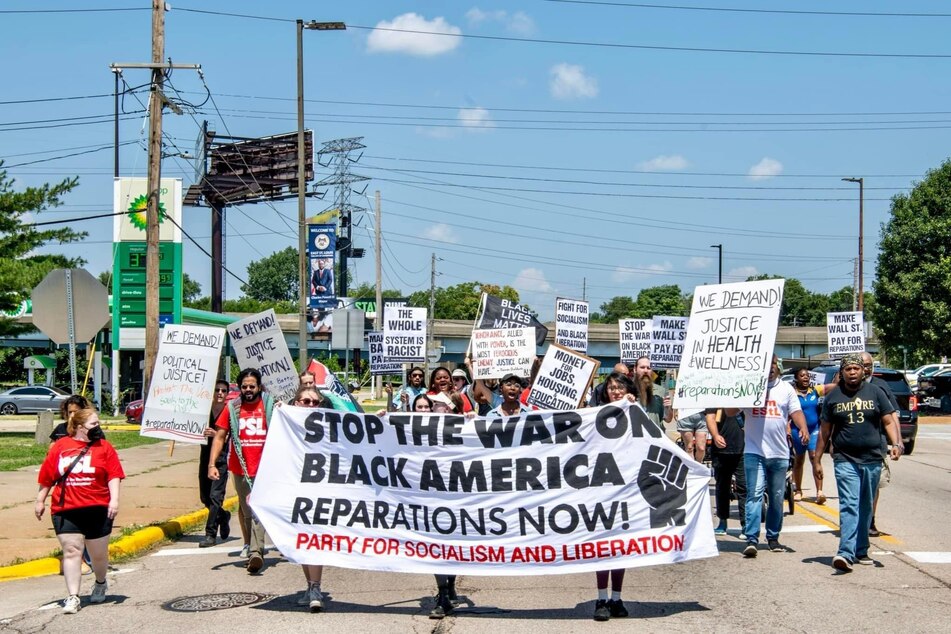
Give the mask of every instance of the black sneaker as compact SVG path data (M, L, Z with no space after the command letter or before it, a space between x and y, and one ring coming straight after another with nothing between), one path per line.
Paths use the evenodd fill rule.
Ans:
M451 615L453 611L453 606L449 599L448 592L441 590L436 598L436 604L431 611L429 615L429 619L442 619L449 615Z
M873 522L870 526L868 533L869 538L870 537L878 537L882 534L881 533L877 528Z
M629 613L623 603L620 599L616 600L610 599L607 603L611 618L621 618L628 617Z
M203 548L212 547L216 545L216 539L214 535L206 535L203 540L198 543L199 548Z
M222 509L219 513L218 522L218 526L220 534L222 540L226 540L230 535L230 527L231 513Z
M837 555L832 559L832 566L837 570L841 572L846 573L852 572L853 567L851 563L845 558L841 556Z
M611 616L611 612L608 606L608 601L599 599L596 602L593 618L596 621L601 622L608 621Z
M767 541L768 549L772 552L784 552L786 551L785 547L780 544L777 539L771 539Z
M748 542L746 546L743 551L743 556L746 558L755 558L758 552L757 545L753 542Z
M858 556L856 559L856 563L863 565L874 565L875 561L867 555L862 556Z

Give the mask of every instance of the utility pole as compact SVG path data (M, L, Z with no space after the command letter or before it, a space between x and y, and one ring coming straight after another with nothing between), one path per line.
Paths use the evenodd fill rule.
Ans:
M148 391L158 349L159 312L159 204L161 173L163 89L164 69L156 67L152 69L152 79L149 106L149 130L147 182L148 196L146 218L146 329L143 386ZM152 0L152 64L161 65L164 57L165 24L164 26L165 0Z
M859 184L859 223L858 254L857 312L864 312L864 284L863 279L864 237L864 178L842 178L843 181L855 183Z
M853 295L852 310L857 311L858 295L858 282L857 282L859 274L858 271L858 259L853 259L854 264L853 269Z
M299 364L301 373L306 369L308 360L307 315L310 288L307 267L307 235L305 198L306 194L304 111L303 35L303 20L298 19L296 23L297 69L297 109L298 129L297 133L298 157L298 229L299 299L298 334Z
M715 245L709 245L713 248L718 248L718 261L719 265L718 270L718 285L723 283L722 273L723 255L722 248L723 244L717 244Z
M432 253L431 260L431 282L429 308L428 321L428 338L426 356L426 375L429 375L429 351L433 349L434 333L435 292L436 284L436 258L435 253Z
M382 258L381 197L380 190L375 190L375 250L376 304L375 331L381 331L383 322L382 319L383 310L382 295L382 269L381 258ZM381 377L374 377L374 398L380 398Z
M586 301L586 277L583 277L582 290L582 301Z

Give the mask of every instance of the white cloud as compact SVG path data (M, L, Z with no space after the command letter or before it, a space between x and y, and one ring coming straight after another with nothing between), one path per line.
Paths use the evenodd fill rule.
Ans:
M623 266L616 267L612 274L612 281L616 283L624 283L632 281L636 279L657 275L661 275L674 269L671 262L666 261L658 264L651 264L645 267L639 267L635 268Z
M514 13L510 14L505 10L496 10L484 11L476 7L472 7L465 15L469 25L475 27L487 22L497 22L504 25L507 30L513 33L526 36L534 34L536 30L535 23L529 15L522 11L518 11Z
M550 91L552 96L557 99L593 98L597 96L599 92L598 81L594 78L586 75L583 66L564 63L558 63L550 69Z
M488 110L481 107L474 107L470 108L463 108L458 111L458 119L463 126L473 131L480 131L496 127Z
M424 57L435 56L452 51L460 45L461 38L438 34L442 33L461 35L461 29L448 23L442 16L429 20L418 14L411 12L396 17L391 21L380 21L367 39L367 48L368 52L401 53Z
M755 266L744 266L731 269L726 273L725 278L731 278L735 280L744 281L748 278L760 274L758 270Z
M423 232L422 235L425 239L453 243L458 243L459 239L453 229L446 224L438 223L427 227Z
M660 155L642 162L637 165L638 169L644 171L675 171L687 169L689 162L681 155Z
M782 163L777 160L767 157L765 157L749 169L748 175L751 180L763 180L774 177L782 173L783 169Z
M521 292L530 293L547 293L554 289L546 279L543 271L537 268L531 267L521 270L516 276L512 286Z
M713 259L708 257L695 257L697 256L689 258L686 262L686 267L695 270L702 269L706 268L712 264Z

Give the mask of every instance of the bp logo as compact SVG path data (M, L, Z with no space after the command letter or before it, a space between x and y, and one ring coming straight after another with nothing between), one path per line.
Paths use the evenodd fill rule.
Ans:
M147 224L146 212L148 199L148 195L141 195L133 200L128 210L129 216L129 220L134 227L145 232ZM159 224L163 223L166 213L163 202L159 202Z

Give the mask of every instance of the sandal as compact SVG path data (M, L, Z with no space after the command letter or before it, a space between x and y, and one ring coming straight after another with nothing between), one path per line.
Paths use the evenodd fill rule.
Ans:
M796 491L794 494L793 498L795 502L799 502L802 501L803 497L801 491Z
M825 494L820 491L816 496L815 504L820 505L826 504L825 503L827 499Z

